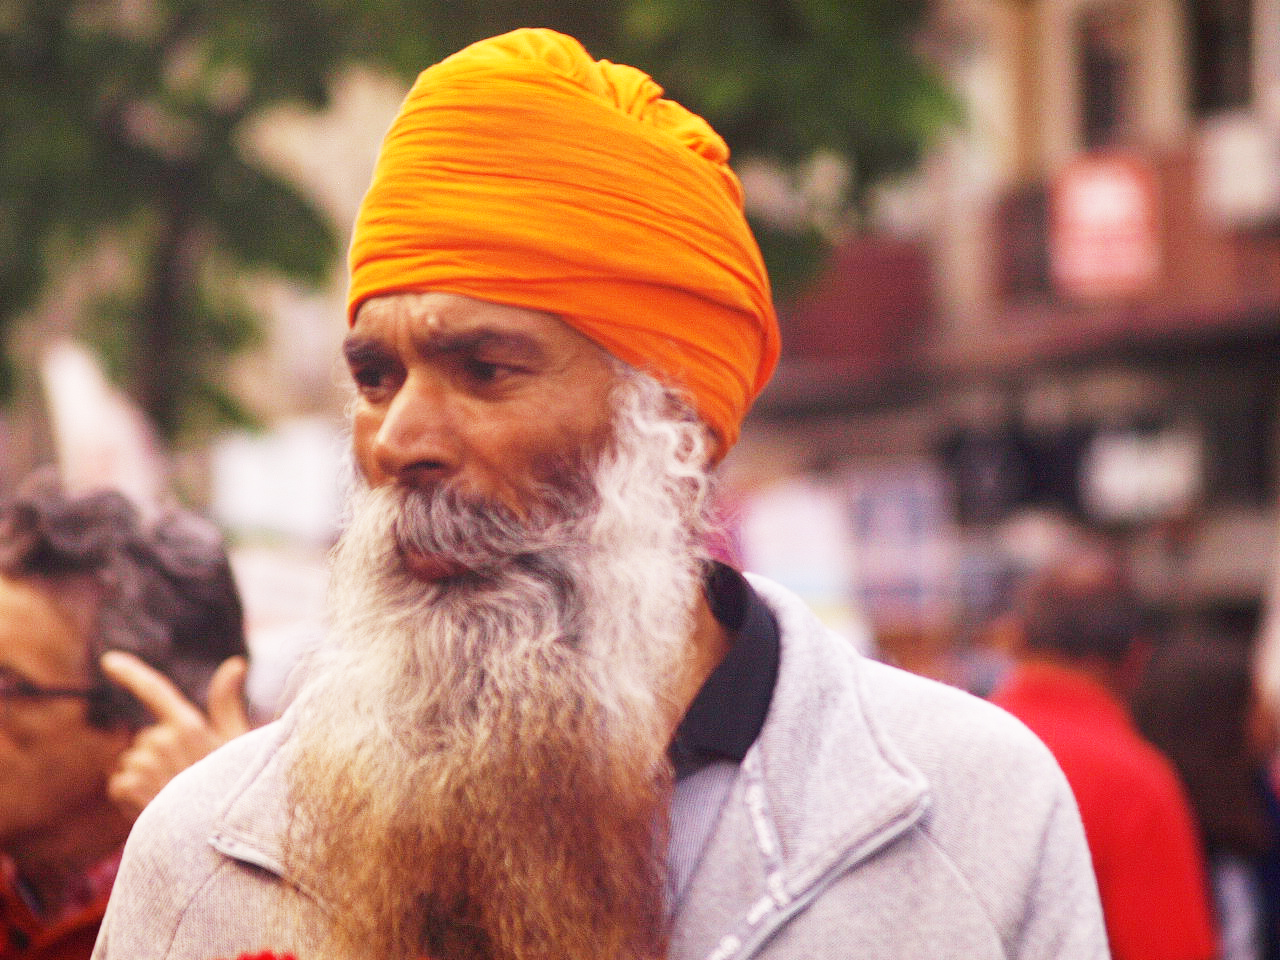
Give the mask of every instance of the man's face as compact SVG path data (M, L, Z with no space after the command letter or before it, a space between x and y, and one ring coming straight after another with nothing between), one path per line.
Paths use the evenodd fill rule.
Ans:
M343 349L357 392L353 416L353 440L356 463L372 487L395 483L424 490L445 484L464 497L500 503L519 514L537 498L539 486L554 479L566 467L601 447L610 432L609 395L615 376L608 357L588 339L550 314L443 293L387 295L363 304ZM405 556L406 564L425 580L436 580L461 572L434 557Z
M127 730L101 730L86 722L88 705L84 699L73 697L24 698L19 696L0 701L0 849L15 854L28 845L52 842L57 833L75 829L81 818L107 805L105 781L129 737ZM0 577L0 665L40 686L84 690L89 684L86 643L83 633L45 591L29 582Z
M663 957L664 876L661 863L670 771L666 753L674 723L672 684L686 669L703 566L701 509L707 489L705 431L688 409L653 377L621 368L607 401L598 390L609 439L597 457L570 465L566 481L535 492L529 523L494 502L511 476L525 483L547 449L554 460L567 437L589 444L598 418L548 400L561 425L556 431L535 420L515 434L505 410L477 441L463 423L464 442L488 451L491 436L511 436L517 462L461 461L469 492L454 496L452 475L413 486L387 478L372 489L358 484L333 562L329 629L293 708L296 719L289 770L296 829L287 846L295 868L323 878L344 898L348 922L334 928L334 955L475 958ZM402 561L412 555L449 559L455 569L475 572L429 582Z

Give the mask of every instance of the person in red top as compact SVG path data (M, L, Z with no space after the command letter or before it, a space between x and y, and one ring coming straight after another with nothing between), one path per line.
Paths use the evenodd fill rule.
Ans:
M1125 704L1140 674L1148 646L1142 635L1141 609L1114 561L1103 552L1087 549L1049 566L1029 583L1013 614L1015 664L990 698L1023 721L1053 752L1074 791L1089 844L1114 960L1209 960L1216 955L1215 932L1205 863L1186 792L1168 759L1140 735Z
M141 804L153 791L156 775L163 781L188 761L170 762L194 734L211 733L209 721L200 709L239 695L245 648L241 603L220 538L209 524L185 512L171 511L154 521L144 520L121 494L105 491L68 498L49 474L32 477L0 510L0 960L81 960L90 956L119 863L121 848ZM180 713L187 739L169 735Z

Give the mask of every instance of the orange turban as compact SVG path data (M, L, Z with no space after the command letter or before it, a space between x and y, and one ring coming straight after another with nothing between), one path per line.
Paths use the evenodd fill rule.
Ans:
M773 371L780 346L764 262L744 217L740 184L728 166L728 147L703 119L662 96L662 88L637 68L593 60L575 39L546 29L522 29L471 45L421 73L386 136L369 191L358 214L350 251L349 322L369 297L396 291L444 291L555 314L622 360L686 390L718 440L720 456L734 443L746 411Z

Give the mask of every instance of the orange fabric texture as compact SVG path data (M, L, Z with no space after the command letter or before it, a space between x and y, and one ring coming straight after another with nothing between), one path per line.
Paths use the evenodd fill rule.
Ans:
M669 99L648 75L631 67L593 59L575 39L549 30L523 29L473 44L421 73L386 136L372 181L357 218L350 251L349 322L366 299L385 292L437 290L557 314L616 357L686 390L725 451L736 441L741 420L776 366L780 343L766 270L742 211L742 187L728 166L728 147L704 120Z

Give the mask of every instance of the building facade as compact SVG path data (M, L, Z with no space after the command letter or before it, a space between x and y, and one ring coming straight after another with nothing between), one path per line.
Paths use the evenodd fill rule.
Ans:
M936 6L925 43L964 101L965 128L941 141L915 175L880 192L875 225L841 247L807 296L784 313L784 363L756 413L736 468L747 484L771 482L770 471L836 471L844 490L863 490L868 474L912 476L911 499L926 475L944 509L947 597L929 607L885 607L864 569L852 588L887 637L915 618L908 643L949 644L996 599L1010 556L1036 550L1027 515L1050 515L1115 534L1149 600L1184 627L1250 639L1265 608L1273 566L1280 471L1280 0L945 0Z

